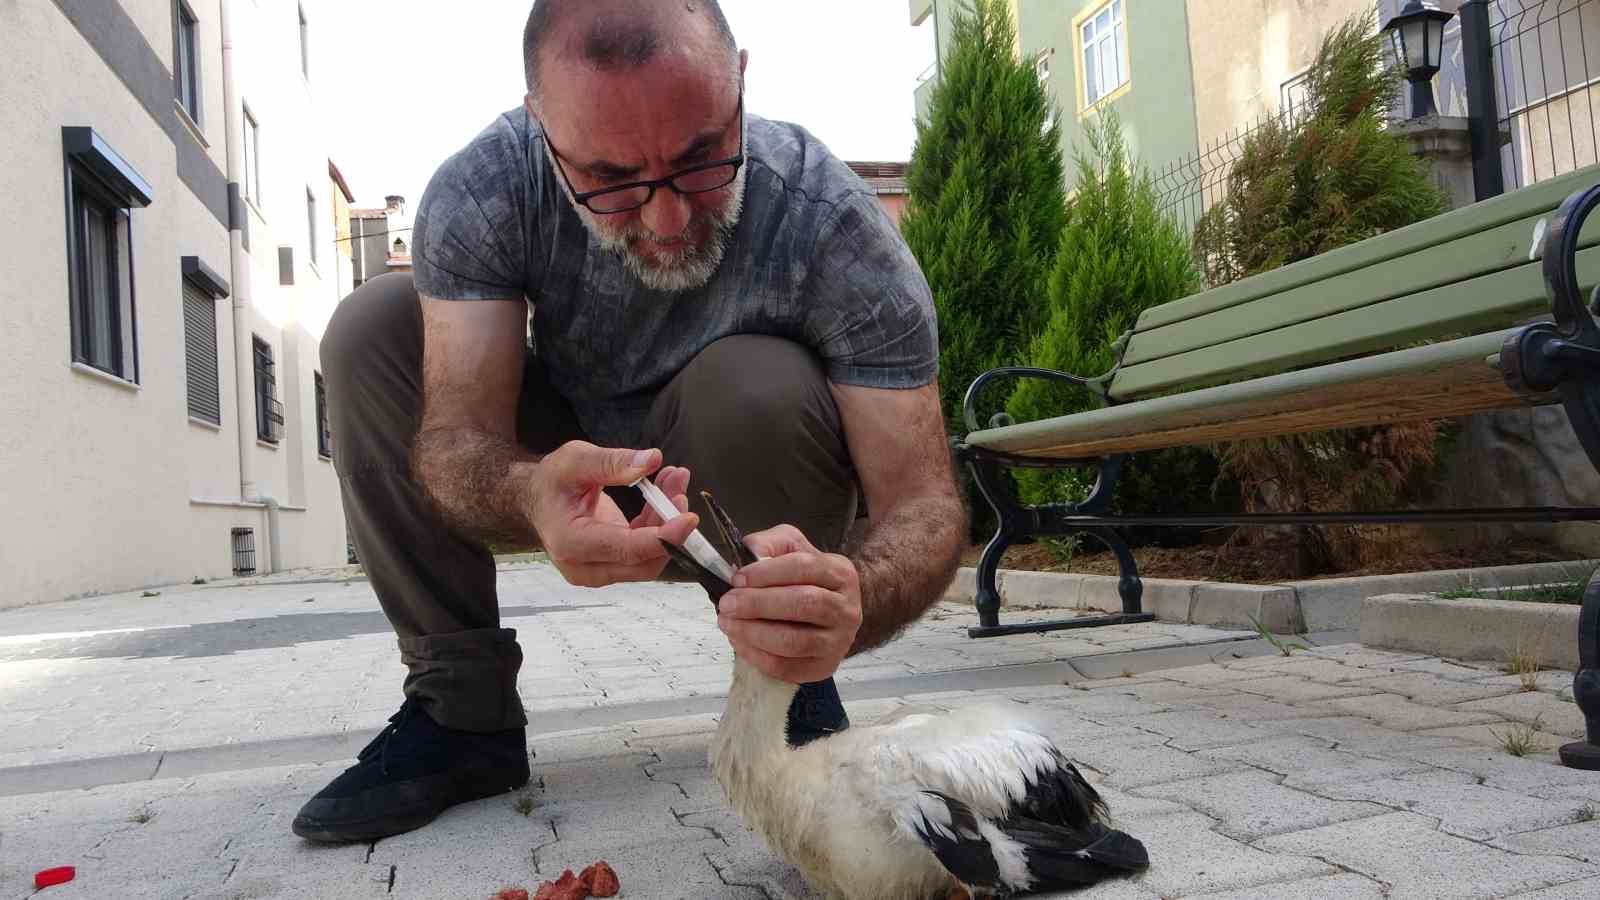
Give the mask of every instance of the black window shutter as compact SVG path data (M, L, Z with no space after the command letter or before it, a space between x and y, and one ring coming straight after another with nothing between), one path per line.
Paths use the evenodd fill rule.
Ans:
M191 417L220 425L220 391L215 302L210 295L185 281L183 289L183 305L185 328L188 413Z

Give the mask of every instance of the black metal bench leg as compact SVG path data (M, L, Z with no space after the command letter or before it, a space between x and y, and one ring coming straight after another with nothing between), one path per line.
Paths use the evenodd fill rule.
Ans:
M1586 590L1580 617L1579 634L1580 666L1574 677L1574 697L1586 719L1586 740L1567 744L1560 748L1560 759L1569 767L1588 770L1600 770L1600 573L1596 574Z
M1118 589L1124 615L1131 616L1145 616L1142 606L1142 581L1138 573L1138 565L1126 541L1115 528L1100 528L1084 529L1085 533L1092 535L1115 554L1119 565L1119 578ZM1151 615L1141 620L1150 620Z
M999 611L1001 603L997 582L998 567L1004 553L1016 536L1002 525L986 546L980 558L976 573L975 603L980 625L987 628L999 626Z

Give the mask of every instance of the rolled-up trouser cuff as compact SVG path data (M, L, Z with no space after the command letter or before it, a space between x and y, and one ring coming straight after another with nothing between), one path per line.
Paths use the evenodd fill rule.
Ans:
M403 687L407 696L418 700L437 724L447 728L477 732L490 732L526 726L527 718L515 685L523 656L514 629L493 628L402 638L398 641L402 659L409 671Z

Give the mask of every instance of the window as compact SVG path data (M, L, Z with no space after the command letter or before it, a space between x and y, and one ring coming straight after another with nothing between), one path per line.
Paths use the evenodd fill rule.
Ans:
M1114 0L1092 13L1078 28L1083 57L1084 108L1091 107L1129 81L1129 68L1123 12L1123 0Z
M254 575L256 571L254 533L252 528L231 528L233 568L233 575L238 576Z
M317 425L318 431L318 452L321 457L332 458L333 442L329 422L326 389L322 373L314 372L314 387Z
M1282 84L1280 88L1280 110L1285 120L1292 123L1297 122L1304 117L1307 111L1309 70L1300 73Z
M247 105L243 110L244 126L243 134L244 156L244 193L245 198L260 206L260 178L259 125Z
M303 6L298 7L300 45L302 73L305 78L309 79L309 26Z
M283 406L275 397L275 367L271 345L257 337L252 337L257 427L258 439L275 445L281 440L284 421Z
M1053 50L1047 49L1039 52L1035 59L1034 65L1035 73L1041 85L1047 84L1049 79L1051 58L1053 54Z
M175 20L176 24L175 69L174 73L176 98L191 120L198 125L200 121L198 26L197 18L185 0L176 0Z
M318 261L318 243L316 207L315 197L309 186L306 190L306 204L310 261L314 266Z
M135 316L131 210L149 204L152 190L137 172L89 127L63 128L68 206L67 233L72 360L134 383L139 381Z
M192 281L184 280L182 297L185 334L188 415L195 419L217 425L221 425L220 408L220 390L215 298Z

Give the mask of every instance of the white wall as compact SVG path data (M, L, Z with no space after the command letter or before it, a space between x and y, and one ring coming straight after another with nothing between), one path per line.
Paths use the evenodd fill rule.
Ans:
M237 421L255 413L236 404L231 300L216 303L223 427L208 428L188 420L180 256L195 255L232 283L249 277L258 308L247 313L248 326L277 347L280 397L296 430L277 450L249 446L262 487L287 504L291 470L298 469L300 510L283 513L282 566L334 565L345 560L343 519L332 465L317 456L312 372L317 368L316 341L337 297L306 260L305 188L319 197L319 227L328 221L327 160L311 85L301 78L296 4L290 0L233 0L241 91L263 122L264 215L251 222L251 263L246 272L230 272L228 229L179 177L175 140L56 5L46 0L0 3L0 28L8 51L0 54L0 77L8 101L0 106L0 189L8 224L0 250L0 330L12 338L0 361L0 409L11 426L0 430L0 490L7 512L0 520L0 608L232 573L227 530L236 525L257 529L258 563L267 563L266 520L261 508L241 505ZM91 126L152 185L154 201L132 214L135 303L140 382L136 387L72 368L61 127ZM219 13L222 0L191 0L201 26L202 111L199 136L217 169L226 171L225 121L221 75ZM171 8L167 0L119 0L168 71L172 62ZM277 286L277 244L294 244L298 270L294 288ZM322 227L319 255L335 277L332 228ZM334 46L325 35L312 52ZM293 360L295 377L286 377L285 360ZM314 27L316 3L306 2Z

